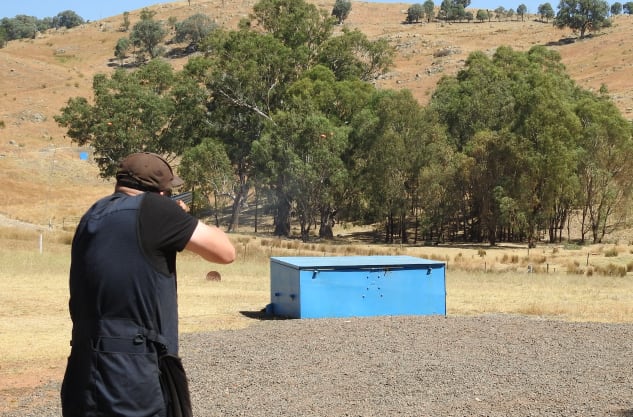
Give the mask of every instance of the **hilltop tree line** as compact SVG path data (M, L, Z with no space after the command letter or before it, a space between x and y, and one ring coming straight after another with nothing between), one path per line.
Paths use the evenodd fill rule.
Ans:
M608 19L609 15L617 15L622 13L633 14L633 2L622 3L614 2L610 8L606 1L600 0L560 0L557 14L550 3L544 3L539 5L536 13L542 21L548 22L552 20L557 27L567 27L579 32L582 39L588 30L596 31L604 27L608 27L610 23ZM436 14L435 4L433 0L427 0L423 3L415 3L407 9L406 23L417 23L423 20L430 22L435 19L452 22L472 21L476 20L480 22L496 20L496 21L517 19L524 20L528 10L526 5L522 3L518 5L516 9L506 9L500 6L493 10L483 9L477 9L475 13L466 9L470 4L470 0L443 0Z
M78 26L85 23L84 19L71 10L66 10L53 17L48 17L41 19L32 16L22 15L18 15L13 18L9 18L5 17L0 20L0 47L2 47L9 41L19 39L34 39L38 33L49 29L70 28Z
M92 146L104 178L114 175L117 160L131 152L143 150L161 153L178 164L180 174L197 197L195 205L205 204L215 214L228 203L232 210L228 230L238 230L241 213L252 207L254 216L273 215L275 236L290 236L292 222L299 225L302 240L332 237L338 221L381 225L376 237L386 242L455 241L484 242L533 241L545 234L550 241L563 240L571 218L579 220L583 240L599 241L626 221L633 188L633 126L621 116L604 87L597 93L581 89L566 73L558 54L540 45L521 53L503 45L490 57L479 51L470 55L458 75L442 77L428 105L422 107L407 90L378 90L372 82L391 67L394 50L383 40L371 41L361 32L344 28L334 37L337 17L301 0L260 0L235 31L216 28L197 44L199 54L191 58L179 72L159 57L133 70L120 68L111 75L98 74L93 80L93 99L72 97L55 118L76 144Z
M598 30L609 25L608 14L617 15L622 13L633 14L633 1L622 3L616 1L610 6L603 0L561 0L558 6L559 11L556 16L550 3L543 3L538 6L537 14L543 22L551 20L558 27L568 27L579 32L582 39L587 30ZM511 19L515 16L523 21L528 11L526 4L519 4L516 9L506 9L500 6L493 10L481 9L477 10L475 15L466 9L470 4L470 0L442 0L436 16L434 0L427 0L422 4L417 2L407 9L406 23L417 23L424 18L429 22L434 19L449 21L498 21ZM51 18L38 19L32 16L20 15L0 20L0 47L4 47L8 41L27 38L34 39L38 32L54 28L71 28L84 23L84 19L71 10L67 10ZM115 49L115 56L123 61L132 47L141 47L136 58L144 61L144 54L148 52L152 59L164 51L158 46L167 33L163 23L153 20L155 13L145 9L141 12L141 21L134 28L131 36L119 40ZM191 44L188 52L194 52L197 40L202 39L216 24L205 14L197 14L177 24L174 18L170 18L169 23L176 33L174 42L181 42L187 38L191 38ZM337 21L341 25L350 14L352 7L351 0L335 0L331 14ZM121 30L127 32L130 26L129 12L125 12Z

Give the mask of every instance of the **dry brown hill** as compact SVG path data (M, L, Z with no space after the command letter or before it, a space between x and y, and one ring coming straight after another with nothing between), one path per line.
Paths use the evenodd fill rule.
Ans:
M44 225L50 223L55 227L60 227L76 218L95 198L110 191L112 185L99 179L96 166L80 159L80 149L73 145L52 119L70 97L81 96L90 97L92 79L95 74L111 72L114 47L118 39L127 35L117 30L124 19L121 15L97 21L69 30L51 31L40 35L37 39L13 41L0 51L0 92L0 169L3 185L0 190L0 215ZM574 37L570 30L559 30L530 16L524 21L448 24L439 23L403 24L408 4L354 2L346 25L360 30L373 39L384 37L397 49L397 55L394 70L376 82L379 88L409 88L422 104L426 103L440 77L445 74L454 74L472 51L480 50L491 54L499 45L508 45L517 50L526 50L535 45L548 45L560 53L570 75L584 88L598 90L602 84L606 85L614 101L625 117L633 119L633 16L616 16L613 26L591 38L559 46L559 39ZM152 6L159 19L175 18L181 20L195 13L205 13L227 28L235 28L238 21L249 13L256 0L228 2L221 0L199 0L189 6L186 0ZM333 1L312 0L320 7L330 11ZM130 11L132 25L137 21L140 10Z

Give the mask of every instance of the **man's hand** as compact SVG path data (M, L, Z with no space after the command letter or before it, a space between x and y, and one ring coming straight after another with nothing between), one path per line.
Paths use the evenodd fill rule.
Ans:
M189 206L182 200L176 200L176 202L184 211L188 213L190 210Z
M193 199L193 195L191 191L189 191L176 195L172 195L170 198L175 201L176 201L179 206L186 212L189 212L190 210L188 205L191 204L191 203Z

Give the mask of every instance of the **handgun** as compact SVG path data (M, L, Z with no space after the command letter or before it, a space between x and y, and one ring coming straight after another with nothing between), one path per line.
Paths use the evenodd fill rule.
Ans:
M188 191L180 194L174 195L173 194L170 198L174 201L178 201L179 200L183 201L186 205L190 205L191 204L193 199L193 195L192 191Z

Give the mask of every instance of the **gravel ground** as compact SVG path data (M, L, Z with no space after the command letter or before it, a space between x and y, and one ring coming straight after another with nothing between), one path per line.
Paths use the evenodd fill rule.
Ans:
M389 317L337 319L265 320L243 330L182 335L181 352L190 379L195 416L267 416L489 416L606 416L633 417L633 324L572 323L515 316L493 315L470 317ZM4 416L60 416L57 398L58 382L52 382L25 396L18 409Z

